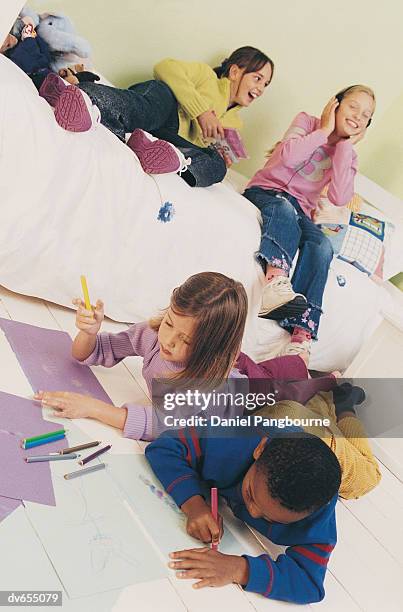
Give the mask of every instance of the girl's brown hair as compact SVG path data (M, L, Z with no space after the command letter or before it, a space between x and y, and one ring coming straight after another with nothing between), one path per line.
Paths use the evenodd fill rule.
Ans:
M175 377L176 381L201 379L207 386L219 384L228 374L236 359L240 348L245 326L248 305L246 292L242 284L222 274L214 272L203 272L190 277L172 292L170 307L177 314L181 316L190 316L196 318L195 327L190 347L190 356L184 370ZM148 323L154 331L158 331L165 313L152 320Z
M274 62L265 54L258 49L250 46L245 46L235 50L228 58L224 59L220 66L213 68L219 78L229 76L229 72L232 65L236 65L240 68L243 68L245 73L257 72L261 69L268 63L271 67L271 74L269 82L270 83L273 77L274 71Z

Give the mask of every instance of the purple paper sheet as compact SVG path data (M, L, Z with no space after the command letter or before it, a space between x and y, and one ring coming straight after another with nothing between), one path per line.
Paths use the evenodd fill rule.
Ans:
M72 340L66 332L48 329L0 318L0 326L3 330L33 390L64 391L76 392L96 398L111 404L111 400L89 367L78 363L71 357Z
M20 505L22 505L22 501L17 499L8 498L6 497L0 496L0 522Z
M49 505L55 505L55 500L49 463L25 463L24 457L34 454L37 448L27 450L21 449L21 440L26 437L31 437L60 429L60 425L43 419L40 405L32 401L5 393L0 392L0 496L21 500L31 501ZM60 450L66 446L66 440L61 440L46 445L46 454ZM39 454L43 454L43 447L39 447Z

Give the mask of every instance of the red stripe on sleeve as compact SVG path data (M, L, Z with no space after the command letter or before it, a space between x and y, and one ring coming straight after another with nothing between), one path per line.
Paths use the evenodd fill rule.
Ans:
M179 430L178 434L179 438L186 448L187 452L186 457L187 462L191 465L191 451L188 443L184 434L183 430Z
M271 593L274 576L271 559L266 555L262 555L262 557L266 563L269 569L270 579L269 577L269 582L268 586L266 590L263 594L266 598Z
M196 457L198 460L201 456L201 451L198 437L197 437L195 428L191 427L189 431L190 431L191 438L195 449Z
M310 550L300 546L295 546L291 549L296 552L297 552L302 555L316 563L324 566L327 565L329 559L327 558L322 557L311 551Z
M172 491L172 490L178 483L188 479L192 478L192 475L188 474L190 475L185 475L177 478L169 485L166 488L166 492L169 493Z
M333 548L334 550L334 545L315 544L314 544L311 545L314 546L326 552L332 552Z

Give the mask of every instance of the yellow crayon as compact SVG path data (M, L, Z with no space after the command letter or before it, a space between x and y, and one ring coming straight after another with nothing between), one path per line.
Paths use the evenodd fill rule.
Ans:
M88 288L86 278L84 275L81 275L81 282L84 299L86 309L91 311L91 304L89 296Z

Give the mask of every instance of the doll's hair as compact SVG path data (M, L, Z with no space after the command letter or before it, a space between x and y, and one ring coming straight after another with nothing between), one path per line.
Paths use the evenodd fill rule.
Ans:
M269 81L270 84L274 73L274 62L265 54L256 48L249 46L245 46L235 50L229 57L223 60L220 66L213 68L219 78L224 77L228 77L231 66L236 64L239 68L243 68L245 73L257 72L264 66L269 63L271 67L271 75Z
M227 377L239 353L245 326L248 304L246 292L242 284L222 274L214 272L203 272L191 276L181 285L174 290L171 297L170 307L177 315L195 317L195 326L190 346L190 356L183 371L174 377L176 381L193 380L202 380L206 386L218 384ZM159 316L150 320L149 325L153 330L158 332L166 311Z

